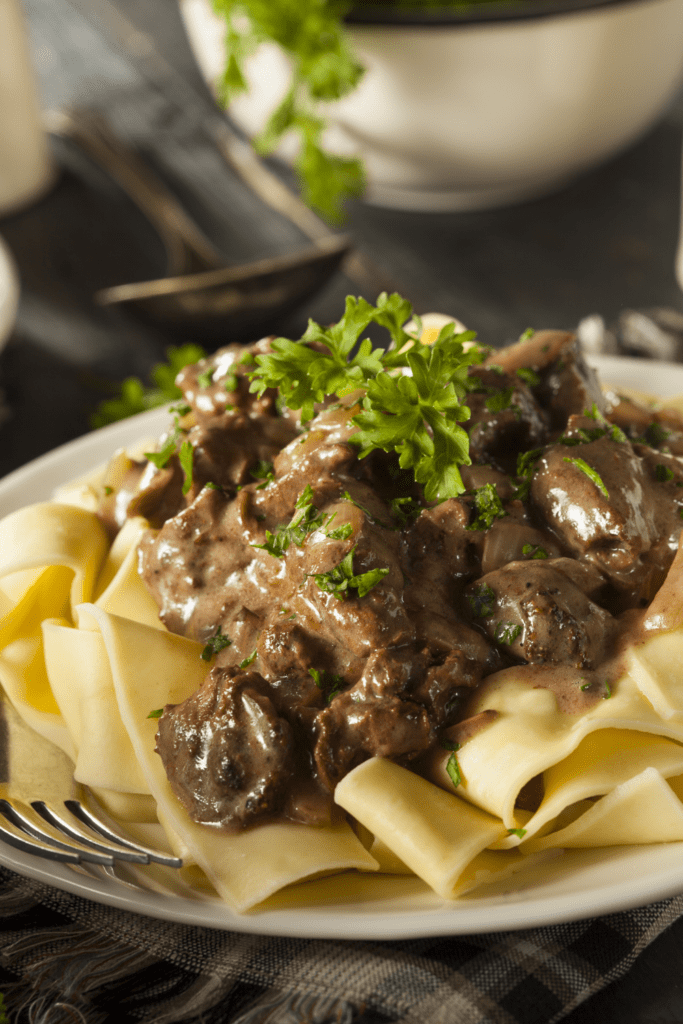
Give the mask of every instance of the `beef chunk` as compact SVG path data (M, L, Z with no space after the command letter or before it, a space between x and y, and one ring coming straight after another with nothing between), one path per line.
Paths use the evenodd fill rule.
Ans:
M467 405L471 412L470 419L462 424L470 437L470 456L475 463L490 462L503 469L513 470L519 452L538 446L545 441L548 429L548 420L525 383L519 377L497 372L490 368L475 366L470 369L469 380L476 387L467 395Z
M643 465L629 442L616 440L608 433L593 441L571 445L559 443L547 449L537 464L530 491L532 503L571 553L593 563L621 590L637 591L645 571L643 557L649 550L657 535L653 490ZM582 419L569 424L580 429Z
M159 723L156 748L163 762L170 786L194 821L239 829L260 819L274 816L284 805L295 769L293 733L291 727L277 712L271 699L269 685L258 673L214 668L197 692L180 705L166 707Z
M504 568L488 574L469 586L466 591L474 620L486 630L487 634L511 655L536 664L562 664L584 669L597 665L605 659L615 627L615 621L609 613L589 599L577 585L554 565L543 561L513 562Z

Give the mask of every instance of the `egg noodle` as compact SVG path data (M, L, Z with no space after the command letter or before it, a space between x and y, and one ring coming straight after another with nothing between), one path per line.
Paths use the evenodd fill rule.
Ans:
M517 665L490 676L477 689L473 714L488 712L490 720L453 753L445 750L433 756L430 779L376 756L353 768L336 787L335 802L349 814L334 825L318 826L281 822L263 824L232 834L192 821L172 791L154 744L157 725L149 710L180 703L199 688L206 673L201 644L166 631L137 570L137 544L149 524L139 516L128 520L111 545L96 512L104 475L101 470L74 485L61 488L55 499L20 509L0 521L0 681L12 705L29 728L62 750L73 763L73 777L122 822L160 822L174 852L203 872L217 893L237 912L247 911L284 887L304 879L341 872L415 873L446 901L512 873L555 850L683 841L683 599L678 606L683 559L680 549L648 615L657 628L627 652L624 670L605 696L579 712L563 712L553 691L524 681L538 666ZM544 795L534 810L523 810L520 794L541 775ZM453 787L453 763L458 771L458 788Z

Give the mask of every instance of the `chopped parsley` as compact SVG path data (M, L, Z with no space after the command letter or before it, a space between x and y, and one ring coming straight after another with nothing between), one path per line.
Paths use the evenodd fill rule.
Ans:
M496 642L508 645L512 644L522 632L522 625L515 623L502 621L497 623L494 635Z
M517 370L517 376L527 384L531 388L538 386L541 381L540 377L536 371L528 367L522 367Z
M514 835L521 839L527 834L527 830L523 828L512 828L507 830L509 835Z
M532 559L548 559L548 552L540 545L533 545L527 542L522 549L522 553Z
M565 457L563 461L571 464L590 479L605 497L609 499L609 493L605 485L597 471L590 466L581 458L573 458Z
M239 383L237 375L234 373L228 373L224 379L224 388L227 393L232 393L237 391Z
M473 493L475 515L467 530L486 530L490 528L495 520L508 515L503 506L501 500L493 483L488 483L476 489Z
M289 524L278 527L276 534L266 530L266 544L252 544L253 547L265 550L274 557L282 558L292 542L297 546L302 547L308 534L324 526L328 519L327 515L319 512L312 502L313 491L309 483L302 491L296 501L294 515Z
M503 411L510 408L514 389L511 387L493 393L485 400L485 404L488 410L495 413Z
M159 708L151 711L147 716L148 719L159 719L163 714L163 708Z
M222 627L219 626L217 632L208 641L202 651L200 656L202 660L209 662L216 655L232 644L232 640L222 633Z
M657 480L661 482L667 482L673 479L674 474L671 468L663 464L657 464L655 470Z
M496 594L487 583L471 591L467 596L474 618L483 618L491 616L496 600Z
M192 487L193 479L193 454L194 450L190 441L186 439L181 443L179 451L179 462L184 474L184 480L182 488L182 492L185 496Z
M254 662L257 656L257 648L252 653L241 661L238 668L242 669L246 668Z
M214 368L211 367L206 370L201 372L197 376L197 383L200 388L203 389L210 387L213 379Z
M338 527L333 530L326 531L326 536L331 539L346 539L353 534L353 527L351 523L347 522Z
M91 427L98 428L147 410L164 405L181 397L182 393L175 383L178 373L187 365L195 363L207 355L200 346L193 344L186 344L181 346L169 346L166 351L167 362L153 365L150 375L153 386L147 386L138 377L128 377L119 386L119 392L116 397L102 401L91 418Z
M607 699L611 698L612 694L612 692L608 682L606 681L604 682L605 692L603 699Z
M254 480L260 481L256 489L257 490L263 489L275 479L274 468L272 464L264 460L259 460L255 466L251 469L250 473Z
M308 671L318 688L326 692L326 698L328 705L332 700L342 689L343 679L340 675L326 673L326 670L319 670L309 667Z
M668 440L671 435L671 431L664 427L656 421L652 421L648 426L642 439L642 441L651 447L656 447Z
M251 373L251 390L260 395L269 387L277 388L290 409L300 409L303 423L313 418L316 405L335 394L339 399L359 389L361 410L350 419L357 430L348 440L359 448L359 459L378 449L399 454L400 469L412 469L416 481L423 486L427 501L441 501L465 492L459 467L470 464L469 438L461 423L469 420L470 412L464 402L468 389L468 367L483 361L483 351L475 345L467 349L463 345L476 337L473 332L457 333L453 323L445 325L432 345L423 344L418 336L406 332L403 327L412 314L412 305L398 295L381 294L375 307L362 298L347 297L345 314L336 325L326 329L312 321L299 342L277 337L271 344L272 352L256 356L257 369ZM388 329L393 345L390 349L374 348L370 339L360 337L372 322ZM397 372L404 367L410 368L410 376Z
M581 682L580 689L585 692L587 690L592 686L592 682L590 681L579 681Z
M528 499L533 476L536 470L536 465L544 453L544 448L536 448L520 454L517 459L516 476L519 482L516 487L514 497L519 500L524 500Z
M423 508L420 504L409 497L397 497L392 499L391 504L391 513L398 521L400 526L405 526L412 520L416 519L421 513Z
M454 788L458 788L462 781L462 776L457 756L457 752L460 748L460 744L447 740L443 740L441 745L445 749L451 751L450 755L446 764L446 771L453 784Z
M353 556L357 545L354 545L342 561L332 569L326 572L317 574L311 574L316 584L322 591L332 594L339 600L344 600L351 590L356 590L358 598L362 598L390 572L389 568L376 568L361 574L355 574L353 570Z

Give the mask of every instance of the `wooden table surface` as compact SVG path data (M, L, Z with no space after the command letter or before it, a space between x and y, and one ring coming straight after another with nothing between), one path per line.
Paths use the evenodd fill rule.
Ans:
M348 225L359 248L420 311L437 310L458 316L486 342L501 346L530 326L572 328L587 314L600 313L609 324L625 308L666 307L682 311L683 299L673 273L678 224L683 94L679 95L661 122L633 148L554 195L515 207L481 213L430 215L351 204ZM130 374L144 375L172 340L95 305L92 296L97 287L164 274L163 251L155 235L113 184L68 144L54 143L61 174L50 194L29 209L0 221L0 230L16 256L24 287L16 332L1 359L0 382L10 414L0 429L0 475L89 429L89 415L115 382ZM174 1L164 0L24 0L45 107L82 103L105 111L119 131L152 160L226 258L234 263L286 252L306 242L296 227L263 206L225 165L204 126L215 110L189 51ZM653 943L624 978L564 1019L569 1024L679 1024L683 1019L683 920ZM278 329L295 337L310 316L327 322L337 318L352 284L339 274L319 295ZM132 56L120 46L118 10L151 39L161 60Z

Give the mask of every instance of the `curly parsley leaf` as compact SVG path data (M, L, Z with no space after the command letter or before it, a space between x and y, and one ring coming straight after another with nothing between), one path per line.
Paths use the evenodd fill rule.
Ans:
M389 568L376 568L360 574L355 574L353 568L353 556L356 549L355 545L337 566L326 572L312 575L315 582L322 591L332 594L339 600L344 600L351 590L357 590L357 598L362 598L385 576L390 572Z
M265 550L274 557L283 558L291 543L297 546L302 547L308 534L323 527L328 520L327 514L319 512L313 503L313 492L311 486L307 485L298 497L295 506L295 512L289 524L278 527L275 535L266 529L266 542L262 544L252 544L253 547Z
M400 469L412 469L417 482L423 484L427 500L443 500L465 491L458 466L470 464L469 437L461 425L471 415L464 401L470 386L467 368L483 360L482 350L476 346L468 348L464 344L475 339L473 332L456 333L453 323L445 325L432 345L423 345L419 338L406 332L402 325L412 312L412 305L398 295L381 294L374 308L363 298L347 297L344 317L332 327L324 328L312 321L300 342L277 337L272 343L272 353L256 356L257 369L251 373L251 391L260 395L269 387L277 388L288 407L301 410L302 422L312 418L316 405L332 394L342 398L356 391L364 392L361 411L351 418L358 429L349 440L360 448L360 459L378 449L399 454ZM358 340L372 321L388 329L394 347L388 350L373 347L369 339ZM397 371L405 368L410 371L410 376Z
M319 113L324 105L340 98L355 89L363 74L363 68L351 50L342 21L351 5L347 0L298 0L294 3L274 3L269 0L214 0L214 8L226 21L226 63L220 90L221 99L226 104L247 89L245 61L259 43L268 42L277 46L285 56L292 69L292 87L273 113L263 133L256 141L257 148L264 153L271 152L284 136L293 135L299 140L299 153L296 168L301 176L305 199L331 220L339 220L343 196L358 193L364 180L360 161L333 156L324 149L322 138L326 123Z
M222 627L219 626L217 631L207 642L200 655L201 659L208 662L217 654L232 644L231 639L222 633Z
M502 518L508 515L503 506L495 486L492 482L478 488L473 492L474 518L467 528L471 531L478 530L488 530L496 519Z

